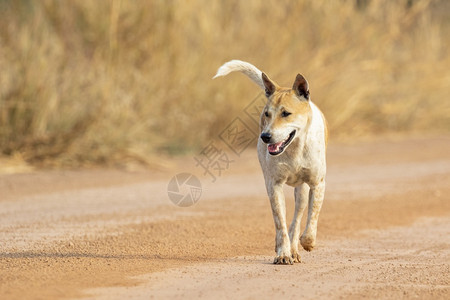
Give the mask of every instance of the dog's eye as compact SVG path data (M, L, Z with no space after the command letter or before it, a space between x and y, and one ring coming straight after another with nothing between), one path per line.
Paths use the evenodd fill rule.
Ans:
M269 114L266 110L264 114L266 117L269 117Z
M281 114L282 117L289 117L287 116L291 115L291 113L286 111L283 111Z

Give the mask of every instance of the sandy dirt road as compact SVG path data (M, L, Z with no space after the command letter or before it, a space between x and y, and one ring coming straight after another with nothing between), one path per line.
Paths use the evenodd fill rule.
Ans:
M0 175L0 299L192 299L271 299L281 297L288 299L361 299L450 299L450 137L425 138L379 139L351 144L332 144L329 149L326 198L319 221L318 246L311 252L302 251L302 263L291 266L273 265L274 231L273 222L256 156L253 151L246 152L214 183L197 169L191 158L180 160L164 171L126 172L110 170L37 172L29 174ZM203 188L201 200L193 207L183 208L173 205L167 197L167 184L174 174L187 171L196 174L202 181ZM290 217L293 207L292 189L286 188L288 210Z

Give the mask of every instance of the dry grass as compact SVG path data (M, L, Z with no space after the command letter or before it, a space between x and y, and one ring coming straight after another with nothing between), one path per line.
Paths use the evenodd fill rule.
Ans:
M322 108L328 119L333 137L403 131L449 132L450 126L450 73L448 3L444 1L330 1L326 0L276 1L67 1L49 0L45 1L5 0L0 3L0 153L5 156L21 157L32 164L72 166L133 161L145 162L152 154L181 152L201 147L214 138L260 91L240 74L225 79L211 80L217 68L225 61L236 58L251 62L265 71L281 85L290 86L299 71L309 79L313 100Z

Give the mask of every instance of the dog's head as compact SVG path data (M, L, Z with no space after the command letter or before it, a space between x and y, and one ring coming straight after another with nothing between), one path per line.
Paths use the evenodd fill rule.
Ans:
M308 128L311 118L311 107L309 101L309 90L307 81L302 75L298 74L292 88L281 88L266 75L262 72L262 77L265 88L265 91L268 101L261 115L261 139L267 146L269 154L274 155L279 155L287 149L294 139L304 134Z

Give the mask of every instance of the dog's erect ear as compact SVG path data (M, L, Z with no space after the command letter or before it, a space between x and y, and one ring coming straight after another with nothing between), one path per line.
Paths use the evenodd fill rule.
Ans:
M265 93L267 97L270 97L276 90L276 84L264 73L262 73L262 80L265 87Z
M296 77L295 81L292 88L295 92L297 96L302 97L303 97L307 100L309 100L309 88L308 83L304 77L300 74L299 73Z

